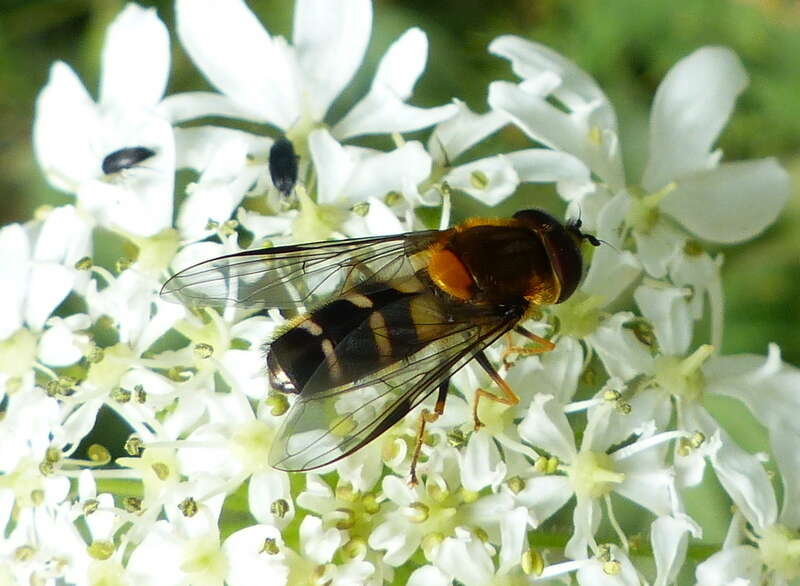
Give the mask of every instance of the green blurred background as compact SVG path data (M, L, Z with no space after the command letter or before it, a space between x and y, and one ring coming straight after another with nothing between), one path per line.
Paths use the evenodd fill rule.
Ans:
M769 341L779 343L786 361L800 365L800 202L796 189L800 168L800 3L792 0L513 0L491 3L481 0L380 0L375 3L374 28L366 65L350 89L334 106L341 112L367 88L377 61L391 42L409 26L419 26L429 34L431 60L413 98L417 105L436 105L458 96L476 110L486 110L486 85L494 79L514 79L506 62L488 54L485 47L496 35L512 33L547 43L594 75L617 108L629 177L638 177L645 160L648 109L657 85L673 63L704 44L724 44L736 50L752 79L719 143L728 160L777 155L794 177L795 193L779 221L764 234L748 244L714 250L725 254L723 274L727 298L724 353L765 353ZM125 3L111 0L82 0L0 1L0 194L0 223L26 220L41 203L62 204L71 200L45 183L32 155L31 128L36 94L46 81L50 63L60 58L75 68L92 93L96 92L104 30ZM709 398L707 405L747 449L769 451L764 432L735 402ZM695 492L689 509L707 528L705 540L718 543L726 527L717 521L728 517L727 501L716 492L713 479ZM455 217L484 213L506 213L522 205L540 205L558 213L563 208L550 187L525 187L516 198L493 211L463 197L456 197ZM264 0L248 2L272 33L291 37L292 1ZM169 93L207 87L173 36L173 70ZM475 155L531 146L527 138L510 128L476 151ZM162 18L174 32L172 5L166 2L141 2L156 7Z

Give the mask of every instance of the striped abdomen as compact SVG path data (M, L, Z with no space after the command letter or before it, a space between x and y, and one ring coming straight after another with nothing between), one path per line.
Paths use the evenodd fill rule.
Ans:
M419 339L414 317L421 297L422 284L417 283L404 291L392 288L374 292L354 292L333 301L311 312L296 325L283 333L270 344L267 360L271 385L279 390L294 393L328 389L352 382L411 355L426 344ZM313 389L307 388L307 384L313 377Z

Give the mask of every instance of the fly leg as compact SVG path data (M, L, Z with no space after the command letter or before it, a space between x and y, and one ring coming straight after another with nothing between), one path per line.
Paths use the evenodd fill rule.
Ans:
M478 414L478 406L480 398L485 397L493 401L506 405L511 406L515 405L519 402L519 398L501 376L490 362L482 350L475 357L478 363L498 386L502 392L502 396L498 396L481 388L477 388L473 402L473 415L476 431L485 425L480 421Z
M507 368L510 367L510 362L507 357L515 353L519 356L527 356L539 354L551 351L555 348L555 344L551 341L545 338L540 337L519 325L514 327L514 331L532 341L538 345L533 347L521 346L514 346L509 337L509 342L508 346L504 352L502 358L503 363Z
M416 467L418 459L420 455L424 437L426 424L435 422L443 412L450 381L449 377L440 384L436 402L433 412L427 409L423 409L420 415L415 446L411 461L409 485L414 486L418 484L418 480L416 474Z

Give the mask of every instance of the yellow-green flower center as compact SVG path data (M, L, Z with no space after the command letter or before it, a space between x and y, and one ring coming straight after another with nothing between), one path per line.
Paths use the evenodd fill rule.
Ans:
M784 579L788 581L800 576L800 536L783 525L773 525L764 531L758 545L761 556L766 566L777 573Z
M701 369L703 363L713 352L713 347L709 345L702 345L691 355L682 359L675 356L661 356L656 359L655 366L655 379L658 385L667 392L677 397L681 397L691 401L701 401L704 384L704 378Z
M623 482L625 478L624 474L615 471L613 459L607 454L589 451L578 453L571 465L566 469L575 492L578 497L590 498L595 499L610 493L614 490L616 484Z

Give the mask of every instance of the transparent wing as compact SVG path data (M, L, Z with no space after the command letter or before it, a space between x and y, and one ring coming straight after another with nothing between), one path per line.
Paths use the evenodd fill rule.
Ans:
M438 231L424 231L397 235L312 243L246 251L205 261L180 271L165 283L161 291L162 295L190 306L227 306L290 308L318 303L327 298L342 294L357 284L363 293L384 288L387 281L398 282L413 275L414 270L407 256L423 250L435 237Z
M475 354L489 345L516 323L516 318L506 318L477 311L473 316L463 315L457 320L448 320L432 302L426 315L416 312L418 330L427 333L415 352L406 359L400 360L353 383L328 389L316 388L314 376L310 379L286 417L271 449L270 462L273 467L289 471L299 471L317 468L349 455L382 434L432 393L444 380L467 363ZM348 360L348 354L336 354L340 363ZM356 328L348 337L365 335ZM375 331L376 336L389 332ZM346 338L337 348L347 342ZM463 311L470 311L467 305Z

